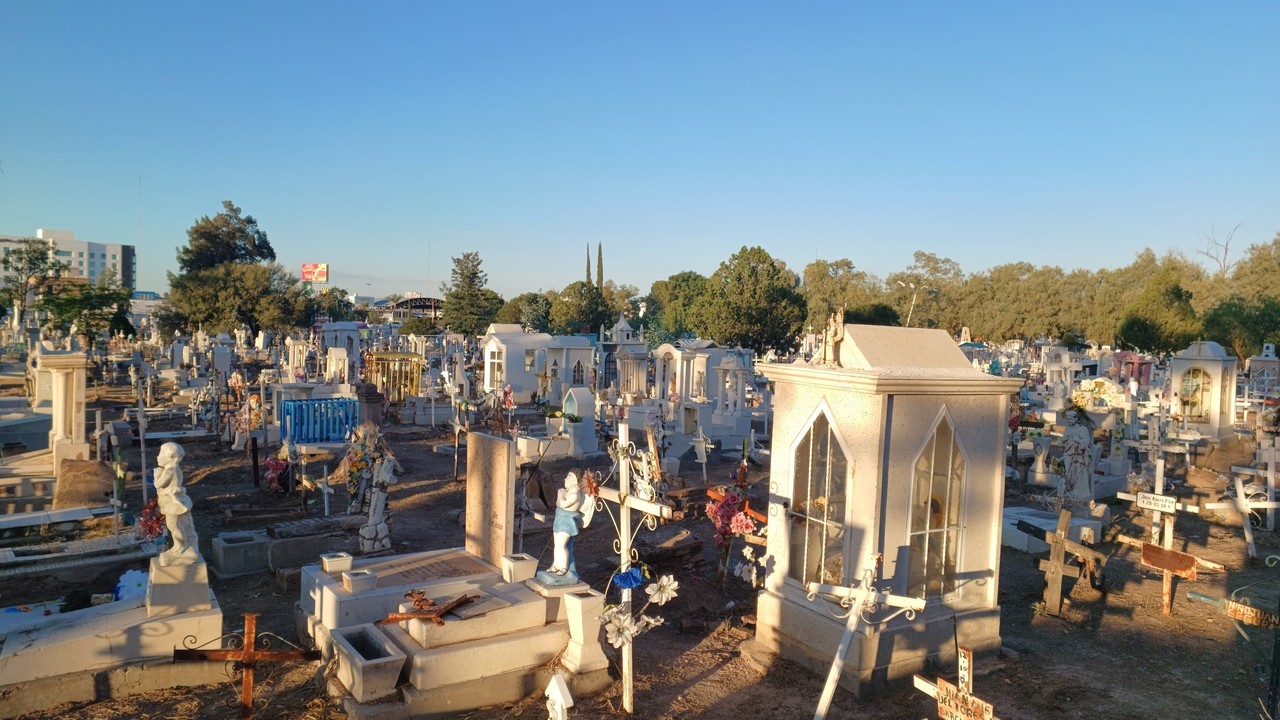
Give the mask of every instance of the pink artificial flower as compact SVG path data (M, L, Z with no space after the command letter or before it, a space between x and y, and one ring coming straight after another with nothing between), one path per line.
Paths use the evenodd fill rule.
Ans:
M756 530L756 525L753 519L748 516L745 512L740 512L734 515L730 522L730 529L733 534L738 535L742 535L753 534Z

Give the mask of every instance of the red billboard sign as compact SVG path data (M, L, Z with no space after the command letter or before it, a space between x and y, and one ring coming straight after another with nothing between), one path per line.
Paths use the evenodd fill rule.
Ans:
M306 282L319 283L327 283L328 279L329 267L327 263L303 263L302 269L301 279Z

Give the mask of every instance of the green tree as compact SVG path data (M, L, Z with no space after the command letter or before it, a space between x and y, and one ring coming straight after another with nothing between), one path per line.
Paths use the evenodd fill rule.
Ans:
M158 319L165 331L185 329L189 333L201 328L208 332L229 332L243 325L249 329L251 336L263 329L285 334L291 329L309 324L311 306L299 280L277 263L255 264L229 262L204 270L170 277L171 290L167 300L167 309Z
M76 335L85 348L93 347L96 338L110 330L113 320L122 314L127 315L132 293L128 288L121 287L117 277L111 273L105 273L95 284L67 280L60 283L56 291L47 293L36 303L36 307L48 314L45 326L68 334L74 325Z
M799 291L799 277L780 262L775 260L761 247L744 247L721 265L708 280L704 300L693 307L692 327L701 336L725 345L747 347L762 353L770 348L782 353L790 352L798 346L807 308L804 297Z
M353 319L355 306L346 290L335 287L328 287L311 296L311 316L314 318L321 315L328 317L330 321L335 322L348 321Z
M569 285L555 295L551 302L549 317L552 330L558 334L588 333L595 332L610 320L610 311L599 288L589 281L579 281Z
M872 303L845 310L844 318L846 323L888 326L900 326L902 322L897 310L891 306L884 303Z
M1257 302L1264 298L1280 299L1280 233L1277 233L1274 239L1268 243L1253 245L1247 249L1244 256L1235 266L1231 276L1230 286L1234 294L1239 294L1246 300Z
M659 342L670 342L693 333L690 314L706 293L708 278L690 270L672 275L665 280L655 281L645 299L646 311L645 316L651 321L646 331Z
M638 288L631 285L617 285L612 279L604 282L602 290L602 296L609 313L610 319L609 326L620 315L624 316L630 321L636 321L639 316L639 305Z
M3 280L6 303L13 308L12 327L15 331L21 327L26 308L45 294L68 266L53 258L49 242L34 238L27 238L19 241L18 246L5 255L0 263L4 273Z
M846 320L852 322L849 318L849 309L881 303L886 298L882 281L866 272L856 270L850 259L840 259L834 261L816 260L805 267L802 274L801 291L805 298L808 308L808 316L805 323L806 327L825 328L830 315L843 306L846 310Z
M400 335L405 336L411 335L426 336L439 334L439 329L429 318L416 316L408 318L402 322L399 331Z
M177 257L180 273L186 274L209 269L228 263L256 263L262 261L273 261L277 258L265 232L259 229L257 222L252 216L242 216L240 208L228 200L223 202L224 210L213 217L204 216L197 220L188 231L188 245L177 250Z
M550 326L550 315L551 301L543 291L523 293L505 303L495 319L495 322L521 325L527 329L537 332L547 332Z
M1238 295L1233 295L1220 302L1203 315L1203 338L1217 342L1233 351L1242 361L1259 353L1263 343L1272 339L1280 325L1280 301L1266 296L1255 302L1251 302Z
M1191 304L1192 294L1182 288L1173 269L1166 268L1148 280L1134 303L1129 307L1117 333L1117 338L1121 345L1159 354L1169 354L1185 348L1200 334L1201 325Z
M494 321L503 304L503 298L495 292L486 288L487 276L481 269L482 261L478 252L464 252L460 257L452 258L451 283L440 286L444 296L443 323L453 332L469 335L480 335Z

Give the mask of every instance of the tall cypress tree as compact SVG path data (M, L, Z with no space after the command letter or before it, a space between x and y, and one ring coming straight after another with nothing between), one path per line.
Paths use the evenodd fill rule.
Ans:
M590 251L589 240L586 244L586 265L585 282L590 286L592 278L591 274Z
M598 241L597 254L597 271L596 276L597 280L596 282L597 288L603 291L603 272L602 249L602 243Z

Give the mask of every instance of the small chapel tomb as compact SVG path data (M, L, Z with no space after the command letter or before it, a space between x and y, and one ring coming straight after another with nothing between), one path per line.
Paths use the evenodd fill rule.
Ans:
M892 615L883 607L858 626L843 666L840 685L862 695L937 662L954 662L956 641L983 653L1001 646L998 577L1009 401L1023 381L991 376L974 368L944 330L848 325L833 321L817 361L765 365L762 372L775 384L766 576L758 601L756 640L766 647L821 674L827 672L846 628L839 607L805 597L808 583L850 588L868 574L876 590L926 601L923 611ZM878 569L866 566L879 554L884 562Z

